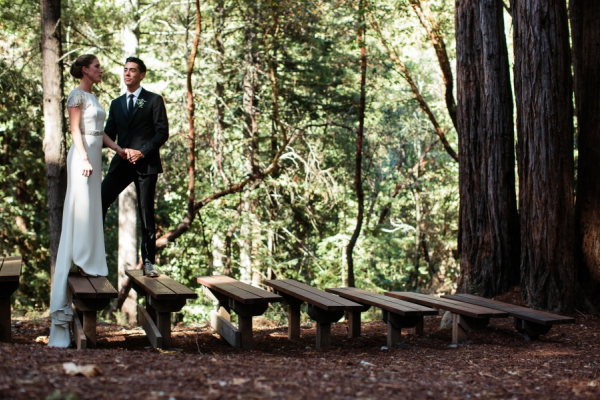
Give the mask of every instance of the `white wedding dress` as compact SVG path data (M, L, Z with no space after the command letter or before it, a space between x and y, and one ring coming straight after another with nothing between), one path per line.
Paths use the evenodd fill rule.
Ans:
M52 318L52 322L48 346L67 348L71 342L69 323L73 320L72 297L67 282L69 272L77 272L77 267L82 268L88 275L107 276L108 272L105 253L101 199L103 124L107 115L93 94L76 89L69 94L66 107L77 107L83 105L80 127L84 145L94 173L89 177L82 176L83 160L74 145L70 148L67 160L68 176L68 183L63 213L62 230L52 285L50 314Z

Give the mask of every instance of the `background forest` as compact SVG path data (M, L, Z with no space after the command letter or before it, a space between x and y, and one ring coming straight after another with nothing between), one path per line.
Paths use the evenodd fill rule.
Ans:
M68 74L68 66L79 54L96 53L106 71L96 94L104 108L121 93L121 67L126 54L138 54L150 69L142 86L165 96L172 135L162 150L164 168L157 191L157 220L160 269L175 279L195 287L194 277L218 272L257 283L269 278L294 278L319 287L349 285L347 248L360 218L362 226L353 251L353 269L357 286L371 290L414 290L445 293L455 290L459 272L458 246L459 192L458 187L457 136L453 120L454 2L449 0L311 1L275 1L201 0L199 20L195 1L62 1L60 25L65 96L78 84ZM23 254L24 268L16 308L45 310L49 304L50 268L49 234L43 112L40 2L28 0L0 0L0 246L2 255ZM120 205L114 203L105 226L106 248L112 284L118 285ZM202 299L184 309L185 321L198 321L208 310ZM362 196L355 186L358 130L365 134L360 143ZM362 68L361 50L366 54L366 69ZM510 30L510 17L506 13L507 34ZM104 149L107 161L114 155ZM238 190L227 190L243 182ZM361 97L361 80L366 80Z

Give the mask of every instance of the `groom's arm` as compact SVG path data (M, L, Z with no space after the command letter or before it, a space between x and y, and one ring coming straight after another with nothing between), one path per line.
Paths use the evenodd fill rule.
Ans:
M114 119L113 106L114 101L110 104L109 111L109 115L107 120L106 123L104 131L115 143L116 141L116 124Z
M154 123L155 133L153 138L142 146L139 151L145 156L153 150L157 150L169 139L169 128L166 110L162 96L156 95L152 104L153 125Z

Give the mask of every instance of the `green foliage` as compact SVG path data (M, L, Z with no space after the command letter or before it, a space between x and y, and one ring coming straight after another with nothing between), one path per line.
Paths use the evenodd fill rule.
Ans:
M260 281L269 277L294 278L323 288L347 284L346 246L356 223L357 207L354 186L354 171L360 71L357 35L358 17L355 3L343 0L246 2L210 0L202 3L202 33L193 78L197 158L196 201L242 180L249 174L252 141L245 130L251 120L255 129L254 161L263 170L282 146L284 134L303 133L285 149L277 172L263 180L254 190L222 197L201 209L188 232L161 252L159 262L163 271L184 284L195 286L195 276L224 272L228 232L231 240L231 272L236 277ZM435 141L434 131L378 39L367 26L368 71L364 161L365 223L354 253L357 285L372 290L451 290L457 275L456 242L458 204L458 166ZM122 55L121 28L133 24L140 37L139 55L150 68L143 86L165 96L172 135L162 151L165 172L159 178L156 202L159 236L174 228L186 214L188 194L188 137L186 70L195 27L194 2L163 2L140 4L136 13L121 3L64 1L61 27L67 64L81 53L96 53L107 72L98 88L100 102L107 108L110 100L118 95ZM27 253L28 260L22 295L38 306L48 302L48 243L42 139L40 65L39 32L22 28L23 24L39 25L37 3L23 2L2 11L2 43L16 43L1 47L2 62L1 88L0 133L9 138L10 163L2 166L0 219L4 253ZM436 58L426 35L407 0L371 2L369 11L377 18L391 44L396 47L438 119L451 127L443 98L443 86ZM106 218L105 233L111 280L116 284L118 233L117 205ZM446 37L451 58L453 53L452 3L440 0L430 4ZM204 296L185 308L182 319L187 323L205 320L211 304ZM255 89L250 116L243 90L249 83ZM279 113L276 117L270 67L275 73ZM277 305L266 314L277 320L285 319L283 310ZM19 201L19 185L27 185L27 197ZM449 142L457 149L455 131L448 131ZM23 232L16 221L19 215L28 222ZM67 76L65 94L77 84ZM222 125L218 124L219 105L223 106ZM424 166L410 172L423 156ZM218 50L219 34L223 42L223 55Z

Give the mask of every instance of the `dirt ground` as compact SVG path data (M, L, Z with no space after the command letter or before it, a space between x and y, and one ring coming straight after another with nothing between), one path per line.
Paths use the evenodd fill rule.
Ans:
M286 327L262 327L255 330L253 351L234 350L208 328L174 327L173 349L158 351L151 348L142 329L101 323L98 328L98 350L53 349L46 346L44 337L49 334L49 321L16 320L13 325L13 344L0 344L0 398L5 399L304 399L324 398L331 399L361 398L366 399L471 399L480 398L541 399L599 399L600 321L597 317L578 315L576 324L556 326L539 341L526 342L512 326L512 319L493 319L485 330L469 333L470 343L450 348L451 329L440 329L441 316L425 318L425 336L415 336L403 331L403 342L391 349L386 349L386 326L381 320L362 324L363 337L348 340L345 321L332 326L332 346L326 350L315 351L315 327L302 326L300 341L288 341ZM64 372L62 364L69 362L82 365L95 364L102 373L96 377L70 376Z

